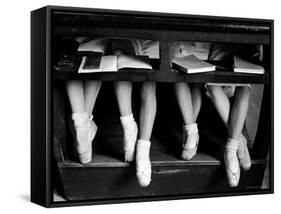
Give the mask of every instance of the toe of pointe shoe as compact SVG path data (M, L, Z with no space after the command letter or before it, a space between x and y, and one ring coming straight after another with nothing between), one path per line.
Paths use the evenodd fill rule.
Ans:
M240 171L238 168L238 171L234 173L235 172L233 172L227 167L226 166L226 170L228 182L230 187L237 187L239 183L240 177Z
M182 159L185 160L190 160L196 155L196 151L194 150L190 150L186 151L188 150L183 150L181 156Z
M137 178L138 182L141 187L145 187L149 186L149 185L151 181L151 180L150 176L147 176L140 172L141 173L137 173Z
M87 163L91 162L92 158L92 151L86 151L88 152L80 153L78 154L80 162L83 164L87 164Z
M241 136L239 140L238 151L237 151L239 163L241 168L245 171L249 170L251 167L251 159L247 145L247 141L245 137L243 136Z
M228 178L228 182L230 187L237 187L239 183L239 181L236 177L234 178L233 176L232 178Z
M245 154L247 155L244 155L244 157L239 159L239 163L241 168L245 171L249 170L251 167L251 160L249 154Z
M246 163L248 164L240 164L241 168L245 171L246 171L250 170L251 166L251 163Z

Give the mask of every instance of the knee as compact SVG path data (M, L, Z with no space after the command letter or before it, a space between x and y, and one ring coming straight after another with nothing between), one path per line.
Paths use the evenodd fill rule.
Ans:
M142 101L146 101L148 99L155 99L156 97L156 83L154 82L147 82L143 83L143 86L141 92L141 97Z
M189 96L191 92L190 89L189 85L185 82L178 82L174 84L175 93L177 94L186 93L184 94L188 93Z
M216 98L216 97L220 96L222 89L220 86L210 85L208 85L208 91L210 95L212 98Z

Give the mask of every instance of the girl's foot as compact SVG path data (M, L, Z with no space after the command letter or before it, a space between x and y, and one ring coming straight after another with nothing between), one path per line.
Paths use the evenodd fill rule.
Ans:
M185 160L189 160L193 158L196 155L199 141L199 137L197 125L196 123L192 123L194 124L185 125L183 128L183 149L181 157Z
M129 116L124 116L120 117L122 126L123 126L124 136L123 142L124 144L123 148L124 150L125 158L125 162L131 162L134 160L135 154L135 147L137 138L138 128L136 123L134 120L133 115L127 115Z
M92 120L92 115L89 119L89 117L87 113L75 113L71 116L74 121L75 128L76 130L76 147L79 159L81 163L86 164L84 163L89 163L92 159L92 142L94 138L97 131L97 127L95 123Z
M149 185L151 181L151 164L149 155L151 142L146 140L141 140L141 139L137 142L136 161L136 173L138 181L141 187L145 187Z
M239 163L237 155L238 146L239 142L236 140L229 138L228 139L225 148L224 159L226 172L228 180L228 182L231 187L235 187L238 185L240 177L240 170Z
M239 162L242 169L246 171L250 169L251 165L251 160L247 144L247 140L246 139L242 134L239 139L238 149L237 152Z

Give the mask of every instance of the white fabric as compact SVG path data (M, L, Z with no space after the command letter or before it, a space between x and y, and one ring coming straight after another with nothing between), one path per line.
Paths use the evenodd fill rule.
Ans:
M136 55L145 56L149 56L147 57L152 58L159 59L160 58L159 49L159 42L157 41L141 39L133 39L131 40L135 51Z
M123 127L124 135L123 141L124 145L123 147L125 155L125 162L130 162L134 160L135 152L135 148L137 137L138 132L138 128L136 123L134 120L133 115L130 115L119 118L121 119L121 123Z
M149 185L151 181L151 166L149 154L150 152L150 148L151 142L146 140L141 140L140 138L137 143L136 165L136 173L140 186L145 187Z
M231 138L228 138L227 142L225 147L226 147L227 150L232 150L236 152L238 148L239 141Z
M209 51L211 44L212 43L203 42L199 42L181 41L176 41L178 42L173 42L171 48L171 53L173 58L184 57L184 56L193 55L202 60L206 60L208 59Z
M134 120L133 114L129 114L131 115L121 116L120 118L122 125L124 125L131 124Z
M191 123L193 124L184 125L184 129L186 130L188 135L195 133L198 133L198 130L197 123Z
M89 116L87 112L83 112L85 113L74 113L72 114L72 118L74 121L75 126L87 125L88 124Z

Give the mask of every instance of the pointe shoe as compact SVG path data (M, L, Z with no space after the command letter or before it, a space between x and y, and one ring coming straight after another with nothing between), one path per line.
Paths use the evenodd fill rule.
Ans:
M138 131L138 128L136 123L134 120L133 115L128 115L130 116L124 116L120 118L123 128L124 132L123 145L124 154L125 158L125 162L131 162L134 160L135 156L135 149Z
M185 125L183 129L183 148L181 157L185 160L189 160L193 158L196 155L199 141L199 137L197 125L196 123L192 123L194 124Z
M83 164L89 163L92 159L92 142L95 136L97 131L97 127L93 120L91 115L90 119L87 113L76 113L71 116L74 121L76 132L76 139L77 143L76 144L76 148L79 159L79 161Z
M239 139L238 149L237 152L239 163L242 169L246 171L250 169L251 167L251 160L247 144L247 140L246 139L242 134Z
M238 159L237 155L238 143L240 143L236 140L228 138L225 148L224 157L225 167L229 185L232 187L234 187L238 186L239 181L240 177L240 168Z
M142 140L138 140L137 144L136 157L136 174L138 182L141 187L146 187L150 184L151 180L151 174L152 172L151 167L150 156L149 158L150 146L151 145L150 141Z

